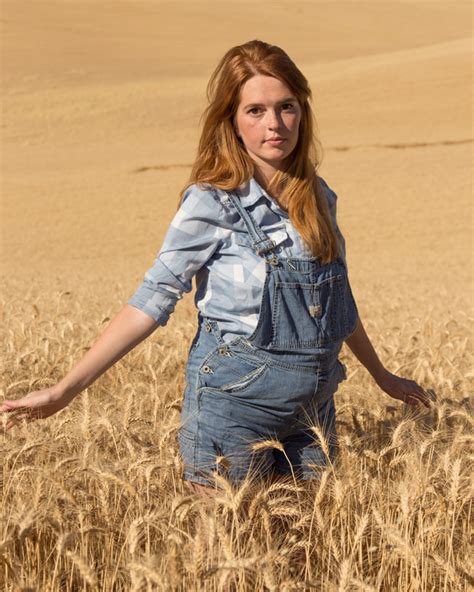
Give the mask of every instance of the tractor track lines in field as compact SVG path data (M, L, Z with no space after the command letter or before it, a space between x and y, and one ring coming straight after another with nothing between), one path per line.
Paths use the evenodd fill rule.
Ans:
M371 144L331 146L327 147L325 151L347 151L356 149L371 148L394 149L401 149L422 148L434 146L453 145L472 143L474 139L470 138L469 139L453 140L446 140L431 142L422 142L379 144ZM141 173L156 170L160 171L178 168L191 168L193 164L175 163L174 164L143 166L137 168L132 171L134 173Z

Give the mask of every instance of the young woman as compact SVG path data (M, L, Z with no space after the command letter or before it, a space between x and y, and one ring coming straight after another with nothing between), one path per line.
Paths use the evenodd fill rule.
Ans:
M391 374L380 362L362 325L349 282L345 254L345 242L336 222L336 195L317 173L318 163L310 104L311 92L305 77L282 49L257 40L229 49L210 79L202 134L191 176L157 258L137 290L82 359L56 386L31 393L21 399L4 401L0 411L28 420L48 416L58 411L159 326L165 325L178 299L191 290L192 277L196 277L197 332L190 347L186 370L186 384L178 439L184 466L184 479L203 494L213 485L212 472L222 472L235 483L251 475L292 474L306 480L317 477L317 468L334 458L336 446L334 394L347 372L338 358L344 340L385 393L410 405L429 404L428 394L414 381Z

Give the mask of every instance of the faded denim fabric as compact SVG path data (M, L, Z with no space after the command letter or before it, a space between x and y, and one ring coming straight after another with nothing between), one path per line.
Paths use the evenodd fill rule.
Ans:
M254 218L251 205L245 207L240 196L229 192L227 205L241 218L247 231L241 241L264 262L265 274L256 326L249 337L238 336L226 342L217 321L198 313L198 329L190 347L186 369L186 382L178 440L184 467L183 478L212 486L214 473L225 475L236 484L247 477L258 478L272 472L292 474L303 479L319 478L321 468L335 460L337 443L334 394L340 382L347 377L345 366L337 359L343 342L356 329L358 313L349 283L345 261L340 256L324 266L318 257L287 257L279 242L272 240ZM277 446L265 446L265 440L273 440Z
M206 189L193 185L184 193L179 209L172 220L154 264L146 272L143 281L127 303L140 309L153 318L161 325L165 325L183 293L192 291L192 277L196 278L195 304L200 314L216 320L226 342L237 336L248 336L257 326L259 310L265 278L265 260L258 256L251 247L248 234L243 219L232 205L226 192L210 187ZM310 257L311 253L292 224L286 212L280 208L273 198L253 178L236 192L242 205L250 212L257 225L275 242L276 248L275 252L283 257ZM333 222L341 240L342 250L341 255L345 263L345 241L336 222L336 195L323 179L319 178L327 197Z

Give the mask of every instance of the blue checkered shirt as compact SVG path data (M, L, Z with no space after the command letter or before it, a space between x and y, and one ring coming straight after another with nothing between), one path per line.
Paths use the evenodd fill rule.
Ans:
M204 188L193 184L184 193L178 210L174 216L167 231L161 248L152 266L146 271L143 281L129 300L129 304L141 310L154 319L160 325L165 325L177 302L185 292L191 292L193 276L196 284L195 305L202 314L216 320L226 342L237 336L249 337L257 325L266 270L265 260L254 252L244 222L224 191L212 187ZM264 231L277 245L275 252L284 257L311 257L311 253L292 224L288 215L253 177L246 185L239 188L236 192L241 201ZM345 261L345 241L336 222L336 195L322 178L318 176L327 197L333 222L341 241L342 249L341 255Z

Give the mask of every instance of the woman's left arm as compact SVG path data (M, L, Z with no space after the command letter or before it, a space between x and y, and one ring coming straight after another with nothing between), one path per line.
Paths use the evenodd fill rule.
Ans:
M421 401L426 407L430 407L430 397L426 391L414 381L397 376L389 372L383 365L373 347L359 317L357 323L357 328L345 342L360 362L365 366L376 382L379 387L391 397L402 401L410 405L418 405Z

